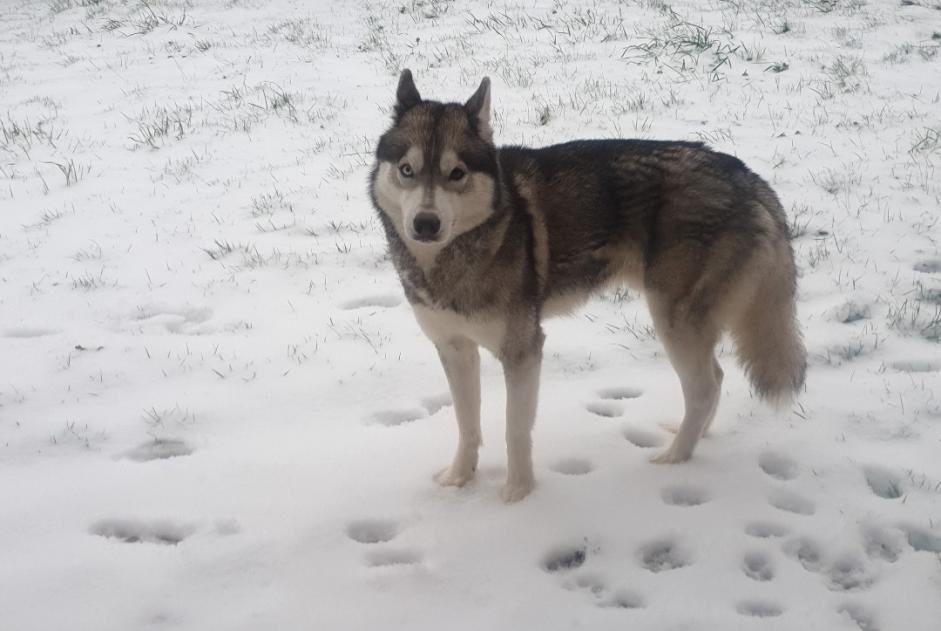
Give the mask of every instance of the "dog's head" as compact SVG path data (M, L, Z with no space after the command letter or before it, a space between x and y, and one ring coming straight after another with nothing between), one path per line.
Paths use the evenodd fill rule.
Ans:
M377 164L373 173L372 190L374 200L379 209L390 218L400 236L412 250L422 249L431 252L442 247L459 235L483 223L493 212L498 192L498 175L497 158L490 125L490 81L485 77L476 92L463 104L422 100L409 70L403 70L398 83L393 126L380 138L376 153Z

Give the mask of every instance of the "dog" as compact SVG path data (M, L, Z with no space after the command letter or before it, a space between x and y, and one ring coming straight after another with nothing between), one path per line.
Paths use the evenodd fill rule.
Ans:
M723 372L713 353L723 331L732 335L740 363L758 395L776 404L787 403L803 388L807 359L795 313L796 269L783 207L769 185L736 158L695 142L636 140L579 140L537 149L494 145L491 123L491 91L488 77L464 104L423 100L408 69L399 76L392 126L378 140L368 189L388 241L390 256L420 328L435 345L451 391L459 432L457 449L451 465L434 477L440 485L462 486L475 475L480 443L480 346L502 362L507 392L506 409L507 478L500 494L506 503L523 499L534 487L531 435L536 414L544 336L542 318L568 313L610 284L623 284L644 293L656 332L682 385L685 413L670 447L652 459L654 463L686 462L716 414Z

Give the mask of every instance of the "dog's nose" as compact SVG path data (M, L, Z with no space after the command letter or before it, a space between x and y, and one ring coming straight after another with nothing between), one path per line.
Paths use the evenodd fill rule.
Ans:
M440 220L437 215L426 212L420 212L415 217L413 221L413 225L416 235L419 240L428 241L433 240L439 232L440 226Z

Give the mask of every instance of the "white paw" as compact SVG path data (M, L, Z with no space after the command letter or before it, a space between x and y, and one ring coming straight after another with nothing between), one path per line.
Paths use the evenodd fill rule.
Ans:
M451 486L462 487L474 477L474 468L470 467L455 468L453 465L444 469L435 475L434 479L436 483L442 486Z
M506 503L513 503L521 500L527 496L532 490L535 484L533 478L529 478L524 480L519 480L511 482L509 481L504 485L501 491L501 499Z
M675 435L679 432L680 426L678 423L669 422L663 421L665 422L659 422L658 426L670 433Z
M681 463L689 460L692 454L690 450L680 450L675 447L675 445L672 445L657 456L650 458L650 462L656 464L672 464Z

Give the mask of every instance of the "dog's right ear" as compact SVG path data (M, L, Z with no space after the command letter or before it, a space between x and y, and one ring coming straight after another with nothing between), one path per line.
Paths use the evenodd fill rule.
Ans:
M421 97L414 83L411 71L405 68L401 73L396 93L396 99L395 112L396 118L400 118L408 109L418 104L422 101Z

